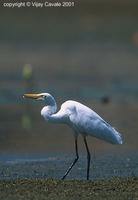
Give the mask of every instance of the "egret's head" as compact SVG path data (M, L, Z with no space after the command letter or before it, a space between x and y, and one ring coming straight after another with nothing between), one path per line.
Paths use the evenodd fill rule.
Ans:
M25 94L24 93L23 98L29 98L39 100L45 101L47 105L51 105L54 100L54 98L48 93L42 93L38 94Z

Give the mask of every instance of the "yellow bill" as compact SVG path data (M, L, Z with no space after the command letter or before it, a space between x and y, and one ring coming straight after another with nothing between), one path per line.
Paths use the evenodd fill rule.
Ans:
M39 98L43 98L45 97L41 94L24 94L23 97L26 98L38 99Z

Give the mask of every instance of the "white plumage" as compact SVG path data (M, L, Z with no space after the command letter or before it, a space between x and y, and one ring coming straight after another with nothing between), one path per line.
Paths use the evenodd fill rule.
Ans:
M75 139L76 158L68 170L65 174L63 178L63 180L77 161L79 157L78 156L77 137L79 133L83 136L87 151L88 164L87 165L87 179L89 179L89 173L90 157L90 153L87 144L86 140L86 136L89 135L100 139L110 143L113 144L118 145L122 144L122 135L118 132L110 125L103 120L98 114L91 109L84 105L78 102L71 100L66 101L66 102L61 105L61 109L56 113L55 113L57 109L56 101L54 99L50 94L46 93L43 93L39 94L25 94L24 97L29 98L34 98L36 99L45 101L46 105L41 111L41 115L48 121L54 123L63 123L68 125L73 131Z
M89 135L100 139L110 143L118 145L122 144L122 137L120 133L119 133L112 127L107 123L95 112L86 106L82 104L75 101L69 100L62 104L60 111L56 114L55 113L54 117L58 116L62 116L63 123L65 123L67 124L72 128L75 133L76 134L80 133L84 135Z

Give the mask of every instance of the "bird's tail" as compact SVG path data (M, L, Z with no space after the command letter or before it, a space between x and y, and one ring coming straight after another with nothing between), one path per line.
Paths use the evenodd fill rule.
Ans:
M106 124L110 133L110 137L111 135L109 142L116 145L121 145L123 143L122 136L119 132L114 129L116 128L114 128L108 124Z
M121 145L123 142L122 135L114 129L116 136L116 143L114 144L118 145Z

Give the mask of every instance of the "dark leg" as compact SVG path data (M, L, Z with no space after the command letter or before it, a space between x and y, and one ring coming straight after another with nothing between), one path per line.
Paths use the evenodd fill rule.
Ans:
M89 180L89 176L90 162L90 154L87 143L85 136L84 138L83 136L85 144L87 152L87 180Z
M76 157L74 161L66 172L62 179L63 181L67 175L73 167L79 158L78 153L77 139L75 139L75 145Z

